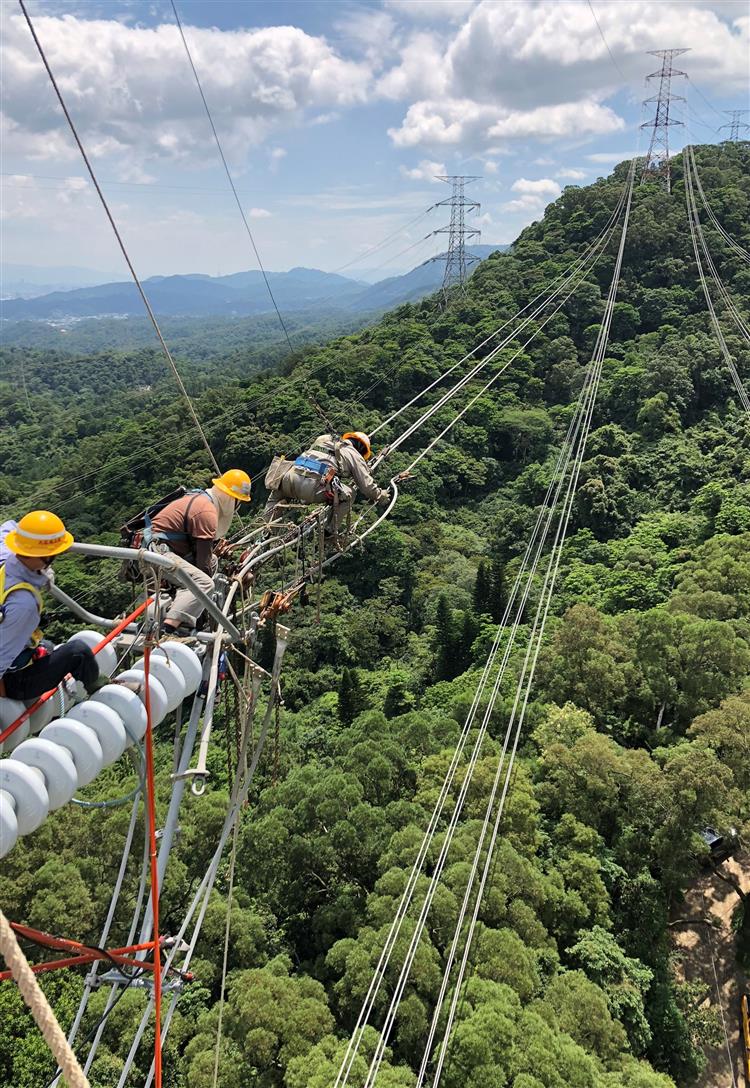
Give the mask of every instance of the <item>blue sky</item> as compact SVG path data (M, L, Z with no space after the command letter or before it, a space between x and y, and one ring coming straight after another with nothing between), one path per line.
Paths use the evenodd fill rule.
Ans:
M260 252L267 267L379 268L382 276L417 263L440 249L440 238L426 238L446 217L439 209L407 225L449 191L432 177L438 172L482 175L470 192L483 205L477 221L484 242L510 242L568 184L586 184L641 148L645 75L659 64L646 50L677 46L691 48L678 64L691 78L675 82L689 104L675 107L691 127L673 129L674 143L716 141L723 109L748 107L749 13L745 0L502 0L373 0L369 2L177 0L181 19ZM255 266L250 247L229 191L168 2L27 0L35 24L141 275L236 271ZM3 260L28 264L86 266L121 277L121 260L17 7L3 3ZM371 255L368 250L393 233L394 239Z

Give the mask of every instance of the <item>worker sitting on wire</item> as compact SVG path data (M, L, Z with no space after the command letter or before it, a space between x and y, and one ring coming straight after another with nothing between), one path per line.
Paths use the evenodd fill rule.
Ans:
M59 517L49 511L39 510L26 514L19 522L7 521L0 528L0 696L23 701L32 700L54 688L70 673L91 695L100 686L98 665L91 649L83 641L74 639L50 651L42 644L43 636L39 626L43 606L42 593L53 581L51 566L55 556L65 552L75 540Z
M233 468L212 479L211 489L190 491L164 506L150 519L143 541L153 549L168 554L182 571L188 574L206 595L214 590L213 578L217 563L213 550L214 542L224 537L229 529L239 502L249 502L251 497L251 479L244 470ZM194 628L205 608L190 591L179 586L163 623L164 634L187 633ZM170 582L169 570L160 572L163 578Z
M310 448L293 462L280 457L274 458L264 481L271 492L263 514L267 521L273 520L277 504L287 498L306 505L329 504L332 508L327 521L326 535L337 536L348 521L353 499L352 489L342 482L342 478L351 480L366 498L380 505L386 505L390 499L390 492L379 487L368 470L366 463L372 456L370 438L365 432L347 432L341 438L333 434L320 435Z

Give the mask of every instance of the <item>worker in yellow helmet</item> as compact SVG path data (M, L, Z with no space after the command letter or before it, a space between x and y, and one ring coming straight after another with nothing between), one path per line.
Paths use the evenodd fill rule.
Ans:
M266 478L270 493L264 512L267 521L273 518L276 505L284 499L290 499L307 505L328 503L332 508L327 531L335 536L345 524L351 510L353 491L343 480L350 480L366 498L380 505L388 504L390 492L379 487L366 467L372 456L370 437L363 431L345 432L341 437L331 434L319 436L310 448L293 461L276 458Z
M23 701L32 700L58 685L69 673L91 693L98 687L99 669L91 649L84 643L75 639L47 652L42 645L42 633L39 627L43 604L42 595L52 580L51 566L56 555L65 552L73 542L73 537L58 516L48 511L38 510L26 514L19 522L7 521L0 528L0 696Z
M251 497L251 479L244 470L233 468L212 479L212 487L206 490L190 491L166 505L151 519L147 539L149 546L170 555L182 570L188 573L205 593L210 594L214 587L213 577L216 567L216 559L213 552L214 543L225 536L229 529L239 502L249 502ZM178 588L173 602L164 619L163 628L166 634L192 630L204 609L188 589ZM169 581L169 575L166 571L163 576Z

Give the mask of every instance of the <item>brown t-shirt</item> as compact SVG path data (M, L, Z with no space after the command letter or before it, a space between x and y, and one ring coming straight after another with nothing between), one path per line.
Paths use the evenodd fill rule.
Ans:
M194 540L212 541L217 538L218 516L216 508L210 498L205 494L186 494L168 505L152 519L152 532L187 532L189 539L168 541L169 547L177 554L183 556L195 550Z

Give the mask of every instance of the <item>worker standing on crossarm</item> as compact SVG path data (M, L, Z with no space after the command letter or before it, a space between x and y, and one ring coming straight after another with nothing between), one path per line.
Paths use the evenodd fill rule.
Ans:
M43 606L42 594L53 581L51 565L55 556L68 550L75 540L59 517L49 511L39 510L26 514L19 522L7 521L0 528L0 696L23 701L32 700L57 686L69 673L83 684L90 695L99 685L99 668L91 649L82 641L74 639L50 651L42 645L43 634L39 627Z
M151 520L144 542L153 549L169 555L183 572L187 573L204 593L210 594L214 587L213 575L216 569L216 559L213 552L214 542L224 537L229 529L239 502L249 502L251 497L251 479L245 471L234 468L211 480L213 487L207 490L190 491L162 508ZM205 609L190 591L178 586L173 602L164 619L163 630L168 634L192 630ZM162 577L170 581L169 571L161 571Z
M344 483L344 479L351 480L366 499L384 506L390 499L390 492L379 487L371 475L366 463L372 456L370 438L365 432L348 432L341 436L329 434L319 436L310 448L292 462L276 457L265 479L270 493L264 512L265 520L272 520L276 505L284 499L291 499L307 505L327 503L332 507L327 526L327 532L337 535L349 516L353 499L352 489Z

